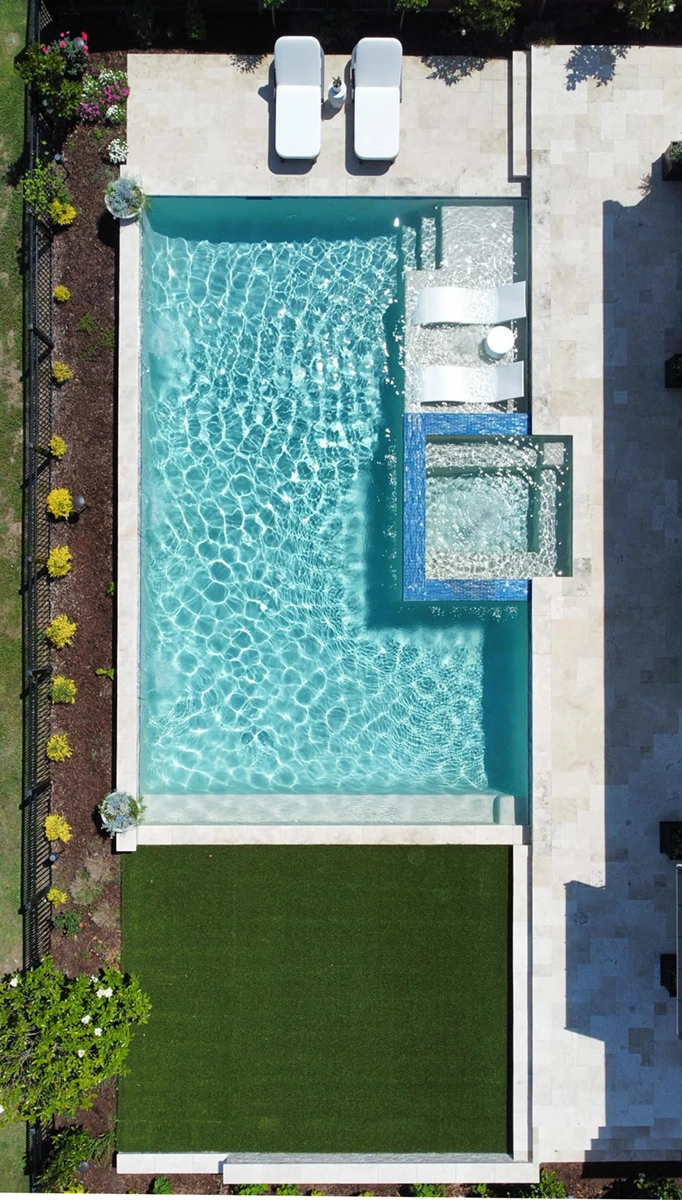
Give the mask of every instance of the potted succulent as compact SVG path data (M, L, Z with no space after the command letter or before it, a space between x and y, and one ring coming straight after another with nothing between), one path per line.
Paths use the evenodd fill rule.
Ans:
M665 371L664 380L666 388L682 388L682 353L675 353L665 361Z
M340 109L345 102L347 93L346 85L341 76L335 76L329 88L328 95L329 102L332 108Z
M129 828L140 823L144 810L143 798L135 798L128 793L116 790L110 793L100 802L99 809L103 830L112 837L117 833L123 833Z
M104 194L104 204L113 217L119 220L138 219L141 212L149 207L149 200L138 182L131 177L121 176L110 182Z
M664 181L678 181L682 180L682 141L678 140L670 143L662 158L662 176Z

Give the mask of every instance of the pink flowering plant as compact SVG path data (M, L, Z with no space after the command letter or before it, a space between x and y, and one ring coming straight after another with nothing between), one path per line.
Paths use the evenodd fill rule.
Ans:
M87 66L89 54L87 33L83 32L79 35L71 36L70 31L63 32L48 46L41 47L44 54L56 54L64 61L64 73L67 78L76 79L82 79Z
M105 122L111 125L120 125L126 122L126 103L129 91L126 72L104 69L97 74L88 74L84 80L81 100L80 115L82 120L90 123Z
M66 977L56 967L48 955L38 967L6 977L0 984L0 1128L19 1120L49 1122L54 1115L73 1116L78 1108L90 1108L103 1081L113 1076L129 1073L125 1065L135 1024L146 1024L152 1007L148 996L142 992L135 976L124 975L113 967L105 967L91 976Z

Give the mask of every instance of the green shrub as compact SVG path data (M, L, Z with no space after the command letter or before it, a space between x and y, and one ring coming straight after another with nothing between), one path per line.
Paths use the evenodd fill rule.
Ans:
M27 47L21 62L16 63L16 68L25 83L32 84L36 87L40 100L47 114L69 122L75 119L80 109L82 86L80 79L68 77L65 60L59 52L50 48L46 54L40 45L33 43Z
M415 1184L411 1186L411 1194L420 1197L442 1197L447 1195L447 1187L443 1184L428 1184Z
M77 213L65 183L52 164L38 164L22 176L22 190L25 201L38 219L50 225L70 224Z
M240 1185L237 1189L237 1194L244 1195L265 1195L269 1193L269 1187L265 1184L247 1184L245 1185Z
M82 332L93 334L97 328L97 319L91 314L84 314L79 319L77 323L77 329Z
M172 1192L171 1180L165 1175L155 1176L150 1189L150 1194L171 1194Z
M399 11L420 11L427 8L430 0L396 0L396 9Z
M186 0L184 17L185 21L185 30L188 37L193 40L202 41L207 37L207 30L205 18L197 0Z
M298 1187L293 1184L285 1184L279 1185L275 1188L275 1195L300 1195Z
M532 1186L527 1195L533 1198L559 1198L559 1200L567 1197L567 1193L565 1183L557 1178L556 1173L552 1171L549 1172L541 1169L539 1183Z
M57 703L74 704L77 692L77 688L74 680L62 675L57 675L53 677L51 684L50 697L52 703Z
M682 1200L682 1188L672 1180L667 1178L659 1179L650 1179L642 1172L636 1177L635 1185L639 1195L654 1200Z
M616 6L619 10L624 11L628 23L635 28L641 30L648 30L657 16L669 13L674 10L674 3L670 0L617 0Z
M38 1191L45 1193L63 1193L71 1191L80 1181L79 1166L84 1161L102 1165L110 1157L112 1146L112 1132L103 1134L99 1137L93 1137L79 1125L73 1125L59 1131L52 1136L45 1168L38 1180Z
M82 925L80 918L80 914L74 910L69 910L54 917L52 923L54 928L58 929L67 937L76 937Z
M0 1115L0 1128L19 1120L48 1122L54 1115L73 1116L78 1108L90 1108L101 1085L109 1077L128 1073L125 1065L134 1025L147 1023L151 1005L134 976L125 976L111 966L94 976L67 977L56 968L50 955L38 966L0 984L0 1094L5 1109Z
M508 34L514 23L520 0L454 0L450 10L465 31L470 30L476 32L491 33L501 38Z

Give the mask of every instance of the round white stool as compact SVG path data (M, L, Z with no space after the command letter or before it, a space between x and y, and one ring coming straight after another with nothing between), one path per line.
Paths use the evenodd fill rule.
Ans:
M485 338L484 347L486 354L493 359L500 359L512 349L514 344L514 334L508 326L500 325L491 329Z

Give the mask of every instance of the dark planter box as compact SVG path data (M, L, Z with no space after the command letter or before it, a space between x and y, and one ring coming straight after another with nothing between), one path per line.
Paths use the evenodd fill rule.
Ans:
M668 148L664 153L662 159L662 176L664 181L682 181L682 143L678 142L670 143Z
M675 354L665 361L664 379L666 388L682 388L682 354Z
M677 994L677 956L674 954L660 954L660 985L667 990L672 998L676 998Z
M673 861L678 861L682 862L682 822L674 821L661 821L659 824L660 852L667 855Z

